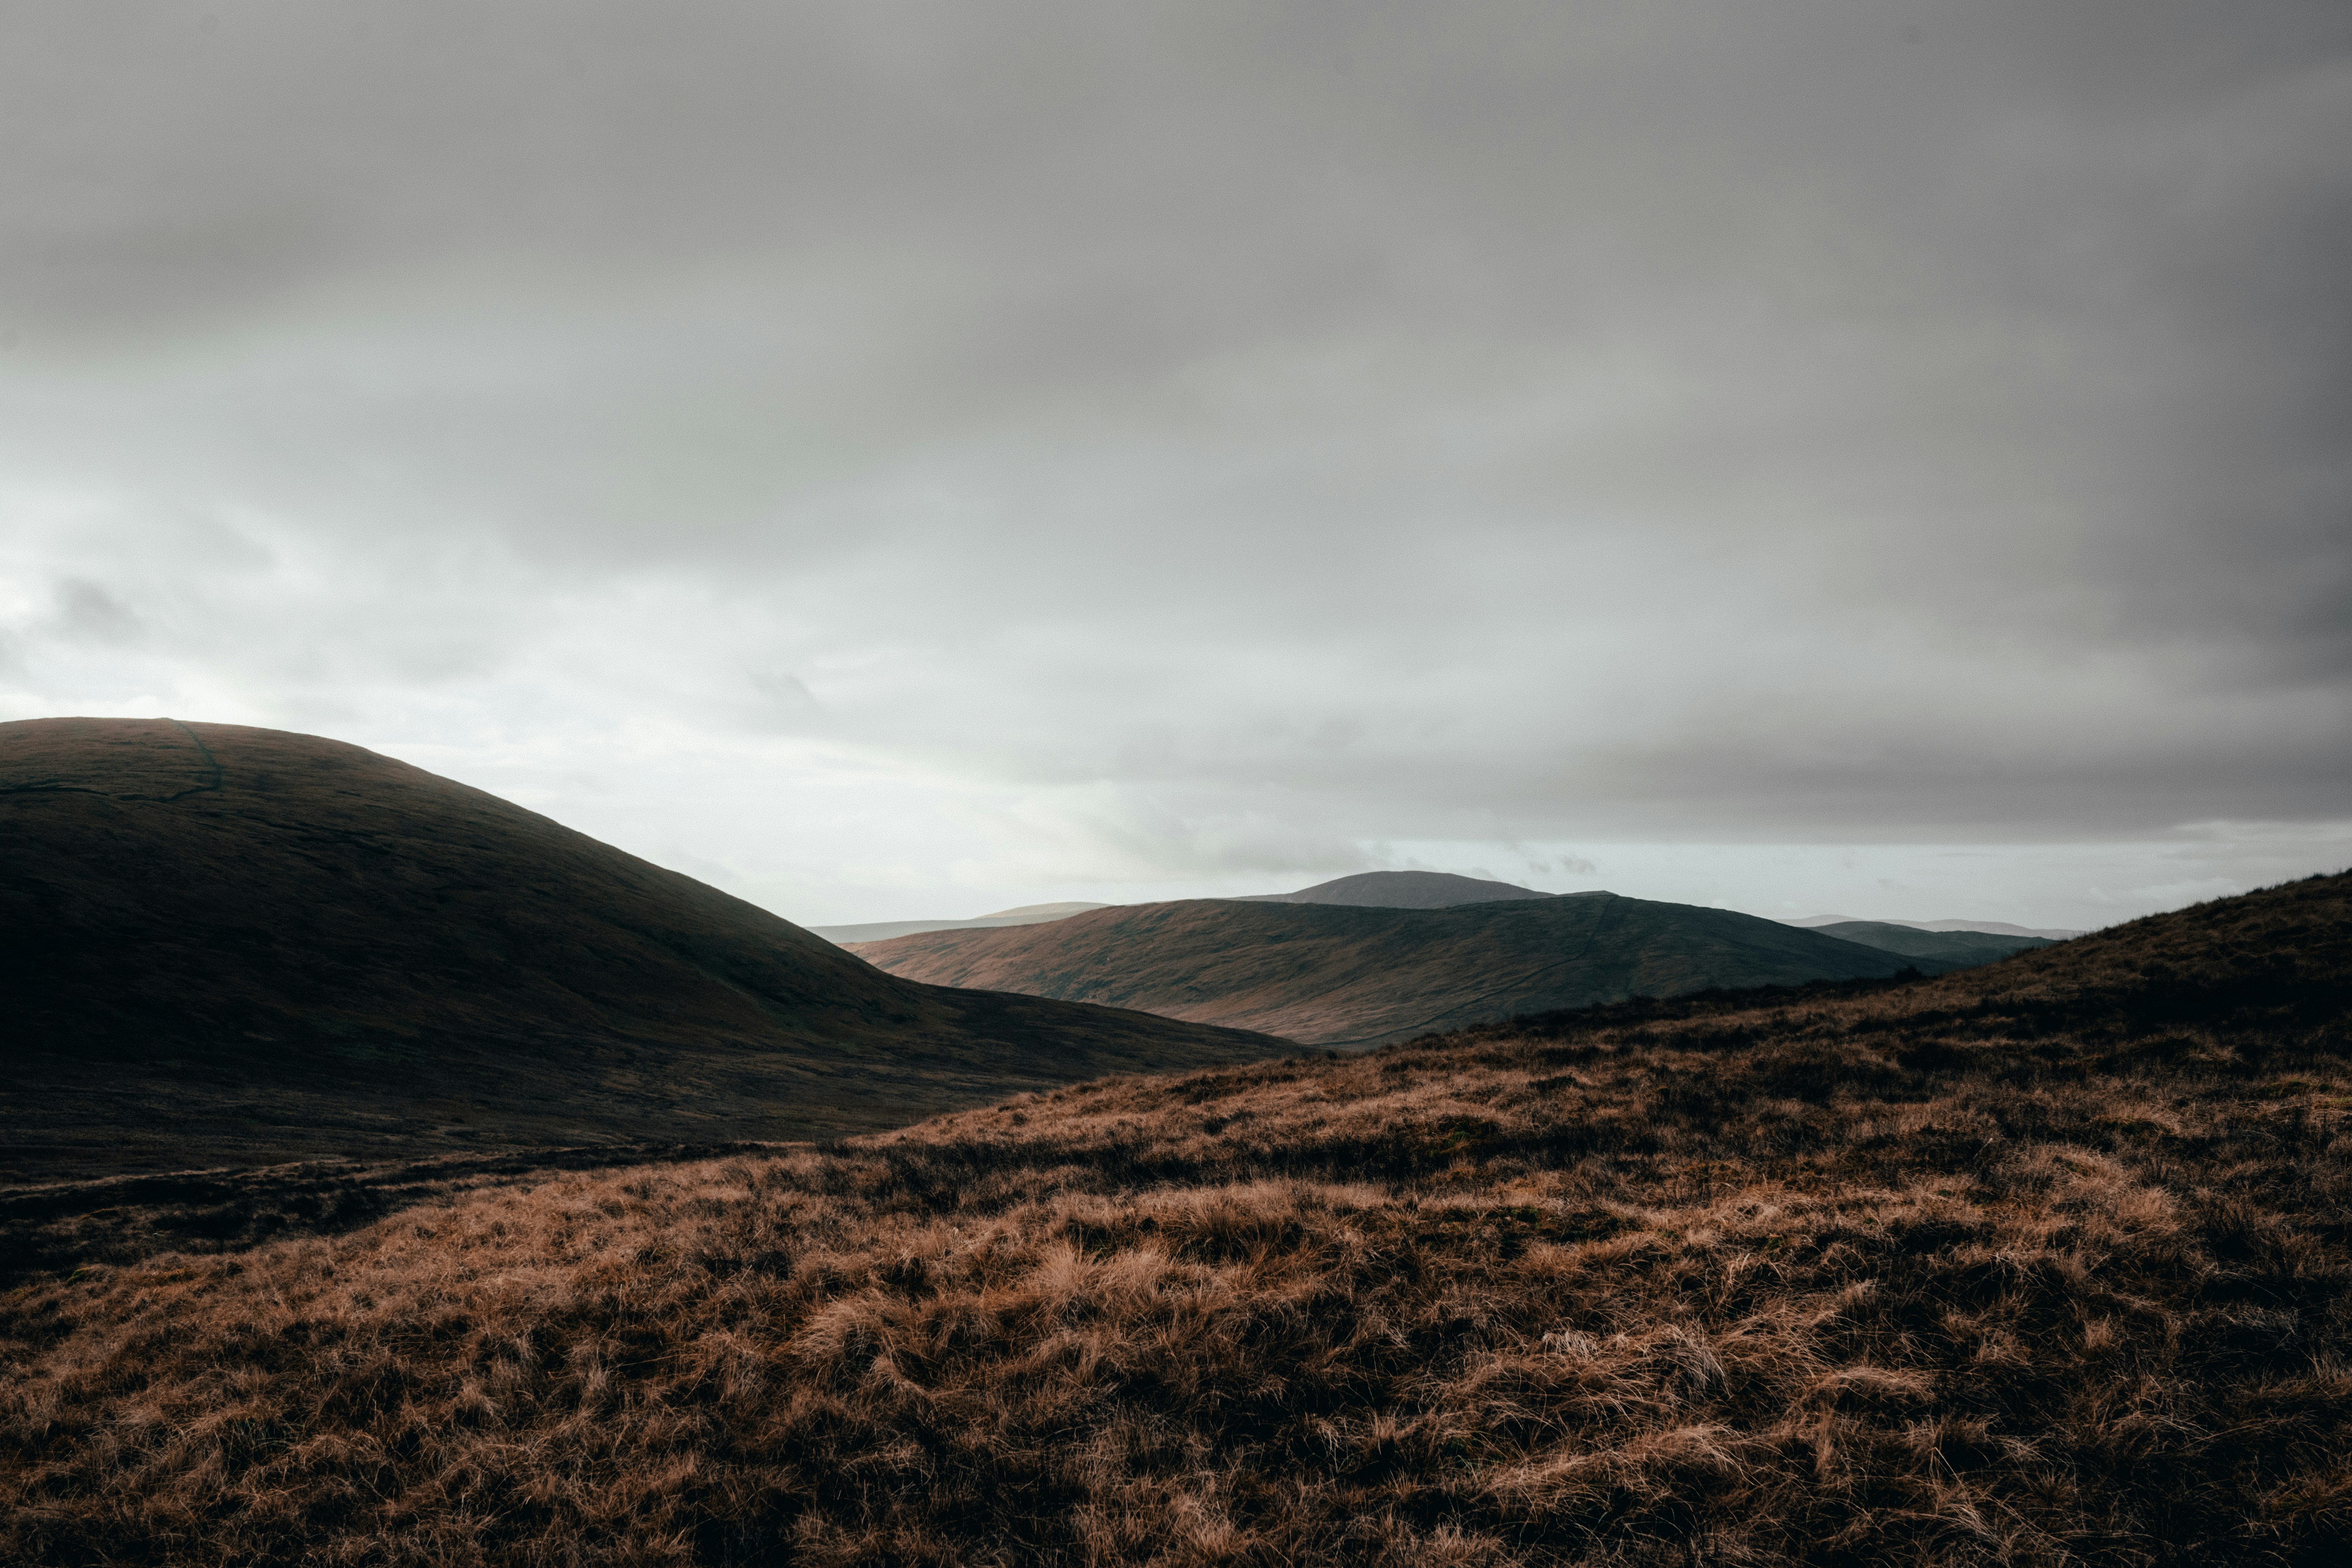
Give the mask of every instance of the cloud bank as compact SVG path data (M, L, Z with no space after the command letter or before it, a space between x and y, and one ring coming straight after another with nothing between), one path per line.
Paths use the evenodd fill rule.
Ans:
M1945 892L2001 908L1851 910L2071 921L2340 860L2352 760L2352 16L2336 5L223 5L208 10L105 1L0 18L0 712L162 711L334 733L488 785L810 921L965 911L964 904L1263 889L1430 854L1560 887L1637 871L1651 892L1743 903L1855 891L1839 857L1875 858L1898 900ZM1974 882L1934 871L1973 845L1993 858Z

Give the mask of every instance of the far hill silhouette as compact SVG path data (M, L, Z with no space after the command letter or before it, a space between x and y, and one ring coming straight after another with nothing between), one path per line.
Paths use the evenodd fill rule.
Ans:
M1901 954L1963 965L1990 962L2020 951L2052 945L2051 938L1966 930L1935 931L1895 922L1836 921L1809 928L1823 934Z
M1542 899L1552 895L1495 880L1439 872L1412 870L1369 872L1352 875L1289 893L1248 896L1245 901L1338 905L1401 909L1430 909L1480 902Z
M1786 924L1814 931L1836 925L1874 924L1895 926L1925 932L2035 938L2052 942L2067 940L2087 933L2084 928L2028 927L1995 921L1943 919L1930 921L1894 919L1868 922L1851 916L1832 913L1785 921Z
M982 929L1046 922L1108 906L1096 902L1068 901L1016 907L970 919L926 919L806 927L813 933L837 944L882 941L900 936L939 930Z
M1951 965L1893 953L1728 910L1635 900L1598 892L1410 909L1247 900L1197 900L1109 908L1042 926L921 933L853 950L888 972L912 979L1104 1003L1276 1034L1308 1045L1366 1046L1523 1014L1645 994L1664 996L1712 988L1890 975L1911 966L1935 973Z
M357 747L285 731L161 720L52 719L0 725L0 994L7 1023L7 1115L0 1121L0 1179L344 1152L379 1157L530 1144L805 1137L901 1123L939 1110L1098 1074L1250 1059L1283 1049L1279 1042L1134 1013L930 987L893 978L768 912L481 792Z
M1553 895L1497 881L1445 873L1421 871L1378 871L1349 876L1292 892L1241 896L1241 901L1338 905L1381 908L1426 909L1480 902L1549 898ZM930 931L996 928L1057 921L1081 912L1110 907L1100 903L1064 902L1020 907L971 919L922 919L808 928L814 933L844 946L877 942Z

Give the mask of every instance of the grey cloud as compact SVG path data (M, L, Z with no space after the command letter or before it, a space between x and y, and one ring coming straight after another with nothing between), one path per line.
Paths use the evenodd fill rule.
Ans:
M1054 854L1184 869L1356 870L1379 841L2117 837L2189 821L2352 816L2352 15L2336 4L1643 4L1020 5L223 5L212 31L171 5L17 7L0 22L0 496L103 496L110 524L24 524L11 573L104 583L145 628L115 681L275 693L281 710L499 734L621 720L821 742L909 777L1111 799ZM19 615L20 677L68 701L74 667Z
M746 723L752 730L779 734L818 734L830 727L824 708L806 684L794 674L751 672L747 680L756 698Z
M57 621L61 635L71 640L119 645L137 641L144 629L140 617L100 584L82 578L66 578L57 584Z

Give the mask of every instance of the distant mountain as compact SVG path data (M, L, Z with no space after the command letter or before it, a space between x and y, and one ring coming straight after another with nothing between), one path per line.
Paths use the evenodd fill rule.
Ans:
M2063 928L2031 928L1998 921L1973 921L1958 920L1941 920L1926 922L1888 922L1915 925L1918 929L1941 932L1970 932L2039 938L2053 942L2072 939L2087 933L2085 930Z
M1286 903L1266 900L1194 900L1109 908L1043 926L917 934L854 950L880 968L912 980L1097 1002L1277 1035L1314 1046L1368 1046L1521 1014L1644 994L1890 974L1910 966L1937 973L1946 966L1731 911L1588 893L1417 909Z
M2051 939L1965 930L1934 931L1894 922L1843 921L1811 928L1823 934L1912 957L1933 959L1958 966L1992 962L2019 951L2053 945Z
M1352 875L1289 893L1247 896L1243 901L1334 905L1398 909L1432 909L1483 902L1543 899L1555 896L1498 881L1429 871L1379 871Z
M1278 1041L1134 1013L908 984L740 900L614 849L499 798L348 744L275 731L159 721L61 719L0 724L0 1181L334 1154L387 1157L530 1145L806 1137L899 1124L938 1110L1101 1074L1251 1059L1284 1049Z
M917 920L809 927L804 929L837 944L883 941L901 936L944 930L987 929L1045 922L1110 906L1099 903L1075 901L1023 906L966 920Z
M1822 929L1832 925L1868 923L1898 926L1924 931L1965 932L1990 935L2041 938L2049 941L2063 941L2086 934L2084 930L2063 928L2029 928L2000 921L1943 920L1929 921L1861 921L1853 917L1835 914L1824 914L1780 922L1805 929Z

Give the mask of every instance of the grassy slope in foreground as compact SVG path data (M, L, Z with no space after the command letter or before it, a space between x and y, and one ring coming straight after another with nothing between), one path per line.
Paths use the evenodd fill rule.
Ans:
M529 1143L807 1136L898 1124L937 1110L1102 1073L1255 1058L1286 1047L1152 1018L898 982L770 913L490 795L356 747L283 731L157 720L46 720L0 725L0 1000L8 1016L7 1114L0 1120L0 1181L326 1152L388 1157Z
M854 949L883 970L918 981L1099 1003L1276 1035L1311 1045L1362 1046L1524 1014L1645 994L1891 974L1906 966L1938 966L1737 912L1591 893L1429 909L1397 909L1245 900L1190 900L1102 910L1040 927L927 933Z
M2352 1417L2351 879L2336 876L2209 905L1932 981L1622 1005L1346 1057L1087 1085L821 1152L546 1178L437 1200L345 1236L56 1277L0 1300L0 1557L9 1561L950 1563L2335 1563L2352 1520Z

